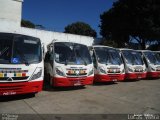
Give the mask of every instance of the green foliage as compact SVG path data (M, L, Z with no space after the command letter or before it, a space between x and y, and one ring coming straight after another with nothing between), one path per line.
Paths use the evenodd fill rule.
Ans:
M152 44L154 45L149 45L151 46L147 49L154 51L160 51L160 44Z
M113 47L117 48L118 46L117 42L116 44L114 40L106 40L104 39L101 44L107 46Z
M101 15L100 16L101 21L100 28L101 29L100 33L104 38L109 39L116 40L114 41L118 43L118 45L123 47L126 43L130 42L130 38L134 38L142 47L144 49L145 49L145 45L147 41L155 41L155 40L159 41L160 39L160 1L158 0L119 0L113 4L113 6L110 10L105 12Z
M73 23L65 27L65 31L63 32L68 33L80 35L84 35L87 36L96 37L97 35L96 31L91 28L90 25L87 24L83 22L75 22L77 23Z
M35 28L36 25L30 21L26 20L22 20L21 23L21 25L22 27Z

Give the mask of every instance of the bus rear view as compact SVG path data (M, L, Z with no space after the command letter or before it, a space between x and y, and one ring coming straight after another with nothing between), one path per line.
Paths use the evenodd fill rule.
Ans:
M93 75L94 77L93 69L93 65L89 52L88 47L85 45L80 44L76 43L68 42L63 42L53 41L48 47L48 51L45 58L49 60L45 60L45 64L46 74L48 80L51 86L57 87L74 86L81 86L88 85L93 83Z
M23 35L7 33L0 33L0 95L12 95L19 94L32 93L36 93L42 90L43 76L43 65L41 43L39 39L37 38Z
M116 81L120 81L124 80L125 73L124 70L124 65L121 58L118 50L114 48L103 46L93 46L93 56L92 54L94 64L95 72L95 82L103 82Z
M123 58L125 65L125 73L126 71L125 79L141 79L146 78L146 67L142 58L142 57L141 53L135 50L129 49L121 49L122 58Z
M157 53L153 51L145 50L143 51L142 52L143 56L146 63L147 69L147 77L153 78L157 78L160 77L160 55Z

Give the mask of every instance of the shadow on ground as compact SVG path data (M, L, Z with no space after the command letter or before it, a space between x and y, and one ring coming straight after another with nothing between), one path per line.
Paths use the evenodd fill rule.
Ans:
M26 99L30 98L35 97L35 94L25 94L23 95L15 95L11 96L13 95L7 96L0 96L0 102L5 102L19 100Z
M127 79L120 82L127 82L125 83L130 82L137 82L141 80L139 79Z
M54 91L52 92L56 91L54 92L61 91L66 91L79 90L87 88L84 86L80 86L66 87L54 87L50 86L48 82L44 81L43 88L44 91Z
M150 81L155 80L160 80L160 78L146 78L148 79L142 79L144 80L149 81L152 80Z
M114 85L118 83L115 82L94 82L93 86L99 86L110 85Z

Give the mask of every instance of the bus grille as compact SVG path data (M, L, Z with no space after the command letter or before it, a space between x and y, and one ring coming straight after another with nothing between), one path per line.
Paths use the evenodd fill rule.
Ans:
M27 80L28 79L28 75L27 77L11 77L9 81L16 81ZM0 77L0 81L8 81L9 77Z
M0 77L0 81L5 81L10 77Z
M78 80L76 79L70 78L72 79L68 79L72 82L73 85L76 81L78 81L82 84L84 84L85 78L79 78Z
M110 79L118 79L120 75L121 74L108 74Z
M87 73L75 74L71 74L65 73L69 76L80 76L87 75Z

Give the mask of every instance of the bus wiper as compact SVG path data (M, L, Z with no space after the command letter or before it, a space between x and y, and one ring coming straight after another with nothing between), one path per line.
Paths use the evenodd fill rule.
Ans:
M0 57L1 56L10 48L8 47L4 48L0 53Z
M29 63L32 64L30 63L40 62L38 60L35 60L31 61L28 63L27 61L28 65Z
M24 54L18 49L15 50L19 53L19 54L23 61L26 66L29 66L29 63L25 58Z

